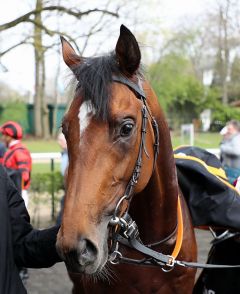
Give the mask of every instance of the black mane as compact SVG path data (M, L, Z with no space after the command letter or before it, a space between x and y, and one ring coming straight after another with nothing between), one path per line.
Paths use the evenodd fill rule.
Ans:
M96 112L95 114L97 119L106 120L108 119L109 111L109 100L111 96L111 89L110 85L113 81L113 74L118 76L122 74L118 67L114 53L112 53L104 56L89 58L84 58L79 66L73 70L75 76L78 81L76 89L76 94L81 96L84 101L91 101L92 104Z

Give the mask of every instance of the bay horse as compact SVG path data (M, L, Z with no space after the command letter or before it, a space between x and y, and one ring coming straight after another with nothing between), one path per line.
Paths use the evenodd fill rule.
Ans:
M196 261L196 244L194 232L189 212L178 185L169 129L163 112L160 107L155 93L145 78L141 69L141 53L135 37L123 24L114 52L100 57L86 58L78 56L68 41L61 37L64 61L74 74L77 81L75 96L62 122L62 129L67 141L69 157L69 166L66 181L66 196L61 227L58 234L57 247L65 263L71 278L74 282L73 293L129 293L191 293L194 285L195 269L172 265L176 257L181 260ZM153 255L162 254L168 259L165 263L145 255L145 251ZM118 234L124 228L124 232Z

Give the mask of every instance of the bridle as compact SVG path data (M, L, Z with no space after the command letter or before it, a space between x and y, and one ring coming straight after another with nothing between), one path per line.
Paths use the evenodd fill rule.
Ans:
M177 216L177 223L175 228L171 234L160 241L153 244L145 245L141 242L139 235L137 224L132 219L128 212L134 189L138 182L142 166L143 151L148 156L145 146L147 120L149 115L151 119L151 123L154 133L154 154L153 171L155 166L157 157L159 152L159 132L157 123L155 119L152 115L148 107L145 94L142 88L140 80L138 84L135 83L123 76L115 76L111 79L115 82L123 84L135 93L136 97L141 100L143 104L142 109L142 117L141 138L138 155L132 175L126 187L124 194L119 200L109 223L112 233L110 237L111 245L109 256L110 263L115 264L124 263L149 266L159 266L165 272L171 271L175 265L193 268L240 268L240 265L226 265L204 264L193 262L175 260L181 248L183 239L183 220L180 197L178 195ZM171 255L167 255L152 249L152 247L162 244L174 237L176 235L175 247ZM145 257L141 259L124 258L119 250L119 243L129 247L143 254ZM121 214L120 207L124 200L128 202L127 207L124 213Z
M164 243L173 237L177 230L177 224L174 230L169 236L154 244L147 245L145 249L139 237L138 229L135 221L133 221L128 213L135 186L137 185L142 166L143 152L149 157L145 146L146 136L146 130L148 115L151 117L151 123L154 133L154 145L153 143L154 153L153 170L154 170L159 150L159 134L158 125L154 117L153 117L147 104L146 97L141 85L141 81L139 80L138 84L135 83L123 76L113 76L113 81L119 83L126 85L131 90L135 93L136 97L141 100L143 105L141 110L142 114L141 139L137 158L132 175L126 187L124 194L120 199L117 204L114 212L109 224L112 226L112 235L111 239L112 245L110 251L110 262L114 264L119 263L120 259L123 260L122 254L118 251L119 243L133 247L138 251L145 253L148 251L156 252L149 248ZM172 267L173 261L173 256L166 256L164 265ZM120 211L120 207L123 201L127 201L128 205L123 215L119 215ZM149 263L149 257L147 259L140 263L145 264ZM126 240L131 240L131 246ZM179 247L177 255L180 249L181 244L177 247ZM166 271L166 267L162 269ZM135 262L132 259L131 262Z
M123 84L129 87L135 94L137 98L141 100L143 104L141 112L142 112L141 140L139 148L138 155L132 175L128 183L123 196L125 200L130 200L133 194L134 188L138 182L142 166L143 151L149 158L145 145L146 137L146 130L148 115L151 117L151 122L154 133L155 140L154 141L154 156L153 171L155 166L156 161L159 151L159 132L157 123L155 119L152 115L147 104L146 100L146 96L141 86L140 80L138 85L134 83L128 79L123 76L113 76L113 81ZM123 200L120 199L121 203Z

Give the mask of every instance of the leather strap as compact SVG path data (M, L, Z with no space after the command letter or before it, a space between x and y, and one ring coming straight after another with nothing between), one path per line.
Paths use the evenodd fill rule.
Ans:
M174 262L179 253L181 249L183 238L183 219L180 198L178 195L177 214L178 224L176 241L174 249L171 255L166 255L159 252L155 251L148 247L147 247L139 242L136 238L129 239L129 242L133 248L140 252L157 260L158 261L164 263L162 264L172 265Z
M171 256L172 256L175 260L178 255L181 249L183 238L183 221L181 205L180 198L178 195L177 217L178 223L177 236L176 240L175 247Z
M146 97L145 93L139 86L123 76L116 76L114 74L112 78L114 82L117 82L123 84L127 86L136 93L139 94L136 96L140 96L137 98L141 99L142 98L146 99Z
M184 261L175 260L175 264L180 266L194 268L201 268L212 269L235 268L240 268L240 265L231 265L215 264L204 264L192 262L188 262Z

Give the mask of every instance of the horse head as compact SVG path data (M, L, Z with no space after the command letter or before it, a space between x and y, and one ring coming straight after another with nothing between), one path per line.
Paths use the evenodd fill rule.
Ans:
M69 160L65 203L62 224L58 236L57 247L67 266L70 271L92 274L101 272L108 260L108 239L111 220L119 203L119 214L123 214L129 202L121 197L125 195L131 196L140 192L146 187L152 175L155 160L154 145L156 141L156 131L153 126L153 117L151 112L156 108L157 98L144 78L140 67L141 55L139 47L134 35L122 24L115 51L108 55L91 58L85 58L78 56L70 44L62 37L62 49L64 61L74 74L78 82L74 98L68 111L63 120L62 129L67 141Z

